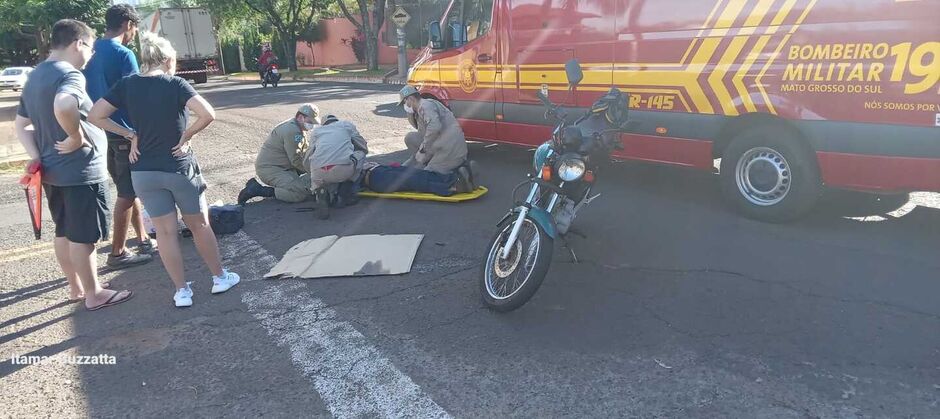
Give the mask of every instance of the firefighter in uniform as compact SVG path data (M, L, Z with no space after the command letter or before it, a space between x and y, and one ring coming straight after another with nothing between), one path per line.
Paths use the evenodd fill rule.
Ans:
M410 85L404 87L400 92L401 103L416 127L418 131L408 133L405 138L406 145L413 156L407 160L404 165L418 168L442 174L449 174L466 165L468 152L465 136L453 113L441 103L435 100L421 98L416 88Z
M254 177L248 181L238 197L238 203L243 204L255 197L273 197L281 201L294 203L303 201L311 196L311 182L304 166L304 159L308 146L307 134L319 124L319 109L313 104L302 104L296 113L294 118L283 122L275 127L259 152L255 164L257 178L267 186L262 185Z

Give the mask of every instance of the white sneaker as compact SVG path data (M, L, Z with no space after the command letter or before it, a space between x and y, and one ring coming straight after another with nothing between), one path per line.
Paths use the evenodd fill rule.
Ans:
M178 289L174 296L174 299L176 307L187 307L192 306L193 302L192 300L193 292L190 286L191 282L187 282L186 287Z
M213 286L211 292L214 294L222 293L228 290L240 282L240 277L235 273L224 270L221 277L213 277Z

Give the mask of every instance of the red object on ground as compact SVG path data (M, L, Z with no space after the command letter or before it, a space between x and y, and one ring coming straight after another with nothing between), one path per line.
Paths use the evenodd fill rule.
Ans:
M20 183L24 188L26 194L26 198L35 237L37 240L41 239L42 207L42 180L41 182L42 174L41 165L37 162L33 162L27 168L27 174L21 178Z

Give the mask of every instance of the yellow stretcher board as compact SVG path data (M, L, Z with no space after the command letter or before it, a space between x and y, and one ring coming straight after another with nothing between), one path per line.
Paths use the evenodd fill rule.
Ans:
M429 193L407 192L381 193L370 191L362 191L357 196L364 197L392 199L402 199L428 201L449 202L460 202L472 200L479 198L487 193L488 189L479 185L474 191L467 193L455 194L451 196L441 196Z

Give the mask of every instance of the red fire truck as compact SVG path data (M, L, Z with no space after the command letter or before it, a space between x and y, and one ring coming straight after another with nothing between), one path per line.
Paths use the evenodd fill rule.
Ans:
M630 94L631 117L640 123L622 138L625 150L616 157L713 170L718 157L723 192L746 216L769 221L792 220L812 207L824 186L889 193L940 189L940 2L925 0L453 0L441 21L430 24L430 45L414 63L408 79L427 97L443 101L458 117L468 137L489 142L534 145L546 140L551 132L535 93L541 91L567 107L586 107L613 85ZM574 57L584 68L585 80L569 95L563 64Z

